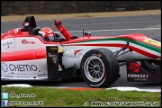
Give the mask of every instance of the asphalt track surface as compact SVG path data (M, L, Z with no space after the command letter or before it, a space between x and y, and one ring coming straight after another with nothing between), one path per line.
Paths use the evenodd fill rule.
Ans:
M83 30L86 31L91 32L92 36L112 36L128 34L137 33L141 33L151 38L160 40L161 42L161 15L146 15L144 16L134 16L114 17L92 18L90 18L74 19L62 20L63 25L68 29L73 36L78 36L78 37L82 36ZM136 87L144 89L160 89L161 87L161 83L155 83L135 82L127 82L126 73L126 68L127 67L124 66L120 67L120 71L121 77L112 85L109 87L127 86L132 87ZM26 83L34 85L47 85L51 87L88 87L86 83L81 79L72 79L68 80L64 80L60 82L49 82L51 83L45 82L36 83L30 82L25 82ZM22 27L23 20L19 22L9 22L1 23L1 33L3 33L11 29ZM54 25L54 21L59 19L53 19L53 20L43 21L36 21L38 27L49 27L58 32ZM3 82L5 84L12 84L17 82ZM19 82L18 83L25 83L23 82Z

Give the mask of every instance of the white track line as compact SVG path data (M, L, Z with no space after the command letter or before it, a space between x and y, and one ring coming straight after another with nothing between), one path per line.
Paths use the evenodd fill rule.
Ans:
M24 87L28 88L29 87L34 87L32 85L26 84L8 84L6 85L1 85L4 87Z
M146 92L161 92L161 89L141 89L137 87L113 87L109 88L106 88L106 90L110 90L115 89L121 91L133 91Z
M161 92L161 89L142 89L135 87L112 87L104 89L106 90L110 90L115 89L121 91L137 91L142 92L140 91L145 92ZM26 84L9 84L7 85L3 85L3 87L34 87L32 85ZM48 88L56 88L60 89L69 88L73 88L73 87L47 87ZM79 87L78 88L86 88L88 87ZM76 88L78 87L74 87L74 88Z
M141 30L139 31L152 30L160 30L162 28L135 28L131 29L109 29L95 30L88 30L84 29L85 31L96 32L110 31L134 31L139 30L137 31ZM71 32L75 33L78 32L84 32L81 30L76 30L74 31L68 31ZM56 31L57 34L59 31ZM3 34L2 32L1 35Z
M134 31L138 30L142 31L149 30L160 30L162 28L136 28L132 29L110 29L96 30L86 30L85 28L85 31L96 32L109 31ZM68 31L71 32L83 32L78 30L77 30L75 31Z

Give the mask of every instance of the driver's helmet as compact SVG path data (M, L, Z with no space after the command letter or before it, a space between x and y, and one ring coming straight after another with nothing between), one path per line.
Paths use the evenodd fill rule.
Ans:
M55 32L50 28L46 27L42 28L41 28L38 33L40 34L38 35L41 35L45 40L49 41L53 41L55 36Z

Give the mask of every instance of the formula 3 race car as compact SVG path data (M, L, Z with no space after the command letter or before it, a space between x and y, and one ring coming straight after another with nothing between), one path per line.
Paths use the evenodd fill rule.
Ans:
M53 42L48 42L43 39L38 35L34 33L39 30L36 24L34 16L27 16L23 24L26 23L25 27L18 29L17 28L9 31L1 35L1 80L40 80L59 81L65 78L70 78L77 77L81 76L87 84L91 87L107 87L115 82L120 76L120 66L126 65L127 71L127 80L130 82L161 82L161 42L153 39L149 38L143 34L131 34L115 36L91 36L91 34L85 32L82 37L78 37L74 36L71 40L67 41L58 33L60 37L55 39Z

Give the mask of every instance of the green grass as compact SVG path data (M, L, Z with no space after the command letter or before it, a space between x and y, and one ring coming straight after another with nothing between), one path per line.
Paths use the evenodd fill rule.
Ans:
M84 107L84 103L87 102L90 104L86 105L90 107L91 102L98 102L99 104L101 103L105 105L104 103L111 102L151 102L154 107L156 107L153 104L154 101L156 105L161 106L161 92L138 92L134 91L126 92L114 90L87 90L81 91L69 90L52 88L38 87L37 86L28 88L14 87L3 87L2 85L2 92L9 92L9 94L36 94L36 97L34 98L29 97L23 98L13 98L9 97L9 102L12 101L26 101L24 102L33 101L42 101L44 102L43 105L8 105L11 106L18 107L22 106L33 107L38 107L36 106L43 107L73 107L77 106L80 107Z

